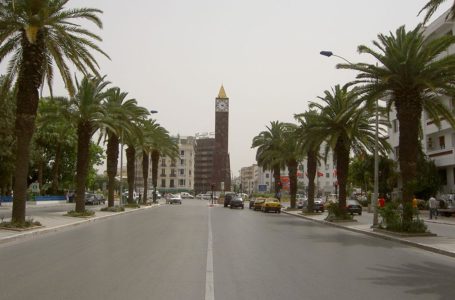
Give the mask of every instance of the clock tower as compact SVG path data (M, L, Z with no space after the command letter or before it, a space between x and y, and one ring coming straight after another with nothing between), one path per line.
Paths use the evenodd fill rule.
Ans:
M230 191L231 187L230 168L230 161L228 148L229 118L229 99L226 95L223 85L222 85L219 91L218 97L215 100L215 141L213 157L212 182L215 191L222 191L222 182L224 185L224 191Z

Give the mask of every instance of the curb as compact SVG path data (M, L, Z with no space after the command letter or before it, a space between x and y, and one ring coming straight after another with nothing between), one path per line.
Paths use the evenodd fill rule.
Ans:
M0 239L0 245L8 243L15 241L29 238L53 232L56 232L66 228L72 227L87 223L94 222L116 216L131 213L153 208L161 206L161 204L154 204L156 205L147 206L120 212L113 213L113 214L84 219L70 223L52 227L46 228L38 229L34 231L24 232L6 237Z
M283 211L281 211L285 214L305 219L311 221L330 226L339 228L358 233L362 233L370 236L384 239L397 242L425 250L435 253L440 254L451 257L455 257L455 252L453 252L433 247L427 245L414 242L396 237L374 232L367 231L355 228L346 227L341 225L323 220L318 220L307 217L302 215L298 215Z

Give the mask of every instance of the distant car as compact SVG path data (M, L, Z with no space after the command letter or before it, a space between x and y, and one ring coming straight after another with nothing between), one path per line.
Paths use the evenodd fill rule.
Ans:
M296 197L297 207L298 209L302 209L307 201L307 198L304 196L300 194L297 194Z
M86 192L85 195L85 204L96 205L94 204L99 204L99 200L98 199L94 193L90 193Z
M349 199L350 200L346 200L346 207L348 212L352 215L355 213L356 213L359 215L363 214L362 213L362 207L358 201L357 200Z
M231 201L236 195L236 194L231 192L227 192L226 194L225 192L224 199L224 207L225 207L229 206Z
M324 202L321 198L315 198L314 201L314 205L313 207L314 211L319 212L323 212L325 211Z
M194 196L189 193L185 192L181 192L180 194L181 198L186 199L194 199Z
M182 204L182 197L179 195L173 195L168 199L168 203L171 204Z
M261 210L266 200L265 198L256 198L253 205L253 209L256 211L257 210Z
M230 204L229 205L231 209L238 207L242 207L240 208L244 209L244 201L242 197L240 196L235 196L230 200Z
M265 201L263 205L262 204L261 210L266 213L270 211L275 211L273 212L280 213L281 211L281 204L278 199L270 198L266 200Z
M95 194L96 199L98 204L105 204L106 200L103 194Z

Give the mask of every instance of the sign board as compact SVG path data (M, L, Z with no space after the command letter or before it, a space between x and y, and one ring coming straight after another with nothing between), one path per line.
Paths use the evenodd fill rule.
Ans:
M35 182L30 185L30 190L31 188L32 193L39 193L40 191L39 187L39 183Z
M258 187L258 191L261 192L266 192L267 190L267 185L263 184L259 184Z

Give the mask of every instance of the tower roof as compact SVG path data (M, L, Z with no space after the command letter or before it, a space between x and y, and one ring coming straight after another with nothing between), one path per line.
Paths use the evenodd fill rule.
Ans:
M216 98L228 98L224 89L223 85L222 85L219 91L218 97Z

